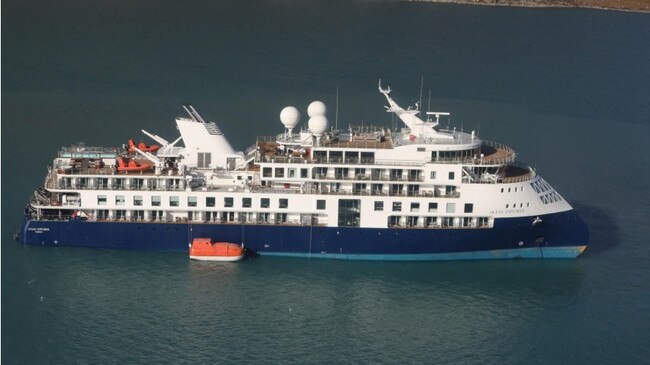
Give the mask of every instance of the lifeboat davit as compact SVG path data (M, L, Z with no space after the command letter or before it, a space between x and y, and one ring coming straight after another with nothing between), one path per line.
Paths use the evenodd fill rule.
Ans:
M237 244L225 242L212 242L210 238L195 238L190 247L190 259L209 261L237 261L243 259L246 250L241 246Z
M128 151L131 152L136 152L135 147L144 152L153 152L157 151L160 147L159 145L147 145L141 141L138 145L136 145L133 139L129 139L128 143L129 145Z
M152 168L152 164L148 162L137 162L132 159L119 156L117 159L118 166L117 167L118 172L140 172L149 170Z

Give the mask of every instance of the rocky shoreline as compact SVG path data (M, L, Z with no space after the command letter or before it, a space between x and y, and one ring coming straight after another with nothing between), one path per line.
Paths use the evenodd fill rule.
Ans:
M650 12L650 0L414 0L417 1L424 1L440 3L453 3L478 5L501 6L534 7L551 7L574 8L589 8L626 11L645 12Z

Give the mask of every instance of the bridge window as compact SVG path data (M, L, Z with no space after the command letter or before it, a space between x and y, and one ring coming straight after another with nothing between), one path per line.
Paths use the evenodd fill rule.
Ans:
M224 207L233 207L234 203L234 199L231 197L225 197L224 200Z
M430 174L430 178L431 180L435 180L436 178L436 171L431 171Z
M179 197L177 196L171 196L169 200L169 203L171 207L178 207L179 205Z
M284 209L288 207L288 199L284 198L280 198L279 201L279 208L280 208Z
M300 177L303 178L307 178L308 176L308 169L306 168L302 168L300 171Z
M159 196L152 196L151 199L151 205L154 206L160 206L161 204L161 197Z
M106 195L98 195L97 200L97 204L100 205L106 205L107 203L107 199Z
M384 207L384 202L382 201L375 201L374 204L374 210L377 211L383 211Z
M326 200L317 200L316 209L321 210L325 210L326 208Z
M115 198L115 204L118 205L125 205L125 196L123 195L116 195Z
M206 207L214 207L215 205L215 197L206 197Z
M449 213L454 213L455 211L455 203L447 203L446 206L446 212Z
M197 205L197 197L193 196L189 196L191 197L188 197L188 203L187 201L188 207L196 207Z
M473 205L472 203L468 203L464 205L464 213L472 213L473 211Z
M136 206L142 206L143 204L143 197L141 196L134 196L133 199L133 205Z
M263 170L263 177L272 177L272 168L268 167L264 167Z
M455 173L453 172L449 172L449 180L454 180L455 176Z
M284 177L284 168L275 168L275 176L276 178L280 178Z

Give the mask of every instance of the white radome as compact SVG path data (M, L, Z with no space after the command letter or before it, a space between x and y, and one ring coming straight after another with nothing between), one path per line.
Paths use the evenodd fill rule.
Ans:
M328 122L327 118L323 115L314 115L309 119L308 124L309 129L315 137L319 137L323 135L327 128Z
M324 103L320 101L313 101L313 102L309 104L307 112L308 112L309 117L313 117L319 115L323 115L323 117L326 113L327 109Z
M292 106L288 106L283 108L280 114L280 119L282 123L286 128L291 129L295 127L299 123L301 115L298 109Z

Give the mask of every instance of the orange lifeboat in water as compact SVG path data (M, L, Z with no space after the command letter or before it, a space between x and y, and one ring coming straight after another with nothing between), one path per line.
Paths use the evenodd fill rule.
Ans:
M153 152L157 151L160 147L159 145L147 145L141 141L138 145L136 145L133 139L129 139L128 142L129 148L128 146L128 151L131 152L136 152L135 147L144 152Z
M225 242L212 242L210 238L195 238L190 247L190 259L209 261L238 261L244 258L245 253L245 249L241 246L237 244Z
M152 164L147 162L137 162L132 159L119 156L117 159L118 166L117 167L118 172L140 172L149 170L152 168Z

